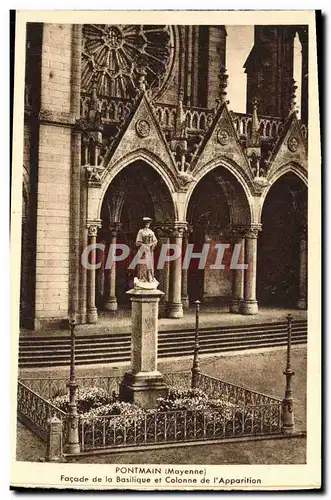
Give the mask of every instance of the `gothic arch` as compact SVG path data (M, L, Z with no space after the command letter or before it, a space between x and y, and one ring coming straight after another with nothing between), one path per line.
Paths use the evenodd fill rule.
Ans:
M264 204L268 193L271 188L279 178L287 174L288 173L292 173L296 175L307 187L308 185L308 179L307 170L303 166L298 163L291 162L285 164L281 166L272 174L270 178L267 178L269 184L262 194L260 201L260 208L258 216L259 223L261 221L262 213Z
M235 192L235 197L233 198L232 211L232 222L235 223L250 224L253 220L253 201L248 181L243 175L238 166L235 162L231 162L228 158L220 158L222 159L213 160L202 166L194 175L196 182L191 184L187 193L184 212L184 217L186 220L189 203L195 188L202 179L208 174L218 168L223 168L232 175L234 181L232 186ZM233 211L237 203L243 209L242 220L239 220L240 218L239 214L235 214ZM228 193L228 198L231 196Z
M96 219L100 219L101 208L105 194L109 186L116 176L125 168L136 161L142 161L154 169L164 182L169 192L172 202L176 219L177 217L177 209L174 202L173 195L176 191L178 187L178 182L173 172L171 172L168 166L159 158L148 150L140 149L132 152L122 158L113 165L110 163L107 167L106 172L103 176L100 192L99 202L96 215Z

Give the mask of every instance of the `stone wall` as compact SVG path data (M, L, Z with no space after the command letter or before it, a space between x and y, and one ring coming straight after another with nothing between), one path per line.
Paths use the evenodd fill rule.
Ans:
M40 124L39 138L37 216L36 277L35 326L37 328L43 324L46 319L48 323L66 317L68 310L69 252L70 194L71 148L70 108L71 90L70 86L71 72L71 25L44 24L42 59L41 110L42 120Z

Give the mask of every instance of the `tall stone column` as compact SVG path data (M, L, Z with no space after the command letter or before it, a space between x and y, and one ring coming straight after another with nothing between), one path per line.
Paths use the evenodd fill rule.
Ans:
M189 306L188 287L188 269L182 269L182 280L181 297L182 305L184 310L187 310ZM189 231L188 229L184 231L183 236L182 251L183 257L185 254L188 242Z
M300 254L299 259L300 257L299 278L299 298L296 306L300 309L307 309L307 226L305 225L300 228Z
M117 302L116 291L116 262L113 262L111 267L108 271L108 278L109 282L108 293L108 297L104 307L108 311L117 311L118 306ZM115 252L117 237L119 226L118 224L111 224L110 227L109 250Z
M88 269L87 276L87 322L92 324L97 323L98 317L97 309L95 303L96 279L96 272L94 268L92 269ZM88 245L95 245L96 243L97 232L100 225L95 223L88 224ZM95 248L90 251L89 256L89 262L92 266L96 264L96 250Z
M257 243L258 233L261 229L261 225L254 225L247 230L245 236L245 264L247 264L247 268L244 272L244 300L242 306L242 314L253 315L258 313L258 303L256 299L256 282L257 260Z
M241 313L242 305L244 297L244 269L232 269L232 296L230 304L230 313ZM234 245L240 245L240 252L238 256L237 265L244 264L244 247L245 245L244 232L234 228L232 235L232 241Z
M157 398L166 396L168 392L163 376L157 369L158 320L158 302L163 293L156 289L147 290L141 289L132 289L127 292L130 296L132 307L132 336L131 359L131 371L125 374L120 386L120 399L135 403L144 408L155 408Z
M182 254L180 254L178 258L170 262L169 296L169 299L167 311L167 317L177 319L183 317L183 306L181 300L182 278ZM186 223L176 223L171 233L170 243L176 245L182 253L182 248L183 234L186 228Z
M84 170L81 175L81 198L80 203L81 209L80 232L80 260L84 251L88 244L88 229L86 225L87 203L87 191L86 174ZM79 276L79 322L83 324L87 322L87 271L80 261Z
M159 289L165 294L160 297L159 308L159 316L164 317L166 316L168 300L169 300L169 263L166 261L162 269L156 269L157 280L159 281ZM169 229L166 225L155 228L157 233L158 245L160 249L164 246L168 246L170 242Z

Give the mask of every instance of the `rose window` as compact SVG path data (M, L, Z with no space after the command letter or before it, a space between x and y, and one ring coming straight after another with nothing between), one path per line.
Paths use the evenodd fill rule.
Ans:
M82 91L89 93L95 85L98 95L128 98L133 95L139 84L139 80L143 78L148 88L152 89L154 94L158 93L164 85L168 77L172 65L173 53L173 39L171 26L143 25L84 25L83 34L82 65Z

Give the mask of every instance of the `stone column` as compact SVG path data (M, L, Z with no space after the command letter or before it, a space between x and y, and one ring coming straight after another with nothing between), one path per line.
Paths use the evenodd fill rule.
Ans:
M299 259L300 257L299 280L299 298L296 306L300 309L307 309L307 226L305 225L300 228L300 254Z
M182 305L184 310L187 310L189 306L188 287L188 269L182 269L182 278L181 297ZM188 242L189 230L188 232L188 228L183 234L182 253L184 257L186 250Z
M113 262L111 267L108 271L109 287L108 286L109 294L107 300L104 307L108 311L117 311L118 306L117 302L116 293L116 262ZM116 224L112 224L110 227L109 250L109 252L112 248L114 252L117 239L117 233L120 226Z
M254 225L247 230L245 236L245 262L248 266L244 273L244 300L242 306L242 314L253 315L258 313L258 304L256 298L256 281L257 259L257 241L258 233L261 229L261 225Z
M177 319L183 317L183 306L181 301L182 275L182 254L177 259L170 262L169 296L169 300L167 310L167 317ZM186 223L176 223L171 233L170 243L176 245L182 250L182 243L184 230L186 229Z
M69 241L70 245L69 270L69 316L74 315L75 319L79 320L79 282L80 260L80 217L81 211L80 202L81 196L80 192L81 186L81 127L77 123L72 130L71 137L71 168L70 191L70 237ZM76 121L80 119L80 100L81 66L82 32L82 25L72 25L72 42L71 79L70 112Z
M87 276L87 322L92 324L97 323L98 317L97 309L95 303L96 272L95 269L88 269ZM96 240L97 232L100 225L96 223L92 223L88 225L88 245L96 245ZM89 254L89 262L92 266L96 264L96 249L92 249Z
M169 263L165 262L163 269L156 269L156 275L159 282L159 289L165 294L160 298L159 307L159 317L165 317L167 310L167 305L169 298ZM169 229L166 225L155 228L157 233L158 245L160 249L164 246L168 246L170 241L169 233Z
M86 225L87 203L87 192L86 175L84 170L81 176L81 199L80 203L81 207L80 234L80 259L84 251L88 244L88 229ZM79 276L79 323L83 324L87 322L87 271L85 267L83 267L80 260Z
M97 294L98 306L102 305L104 301L105 291L105 265L106 257L105 252L101 252L100 250L97 250L97 254L98 258L100 256L97 261L102 263L100 268L96 270L96 284ZM104 232L101 237L99 239L99 243L105 245L106 245L105 237Z
M158 324L158 302L163 293L156 289L149 290L143 289L132 289L127 292L130 297L132 305L132 327L131 372L125 374L120 387L120 398L123 400L133 402L144 408L154 408L158 397L165 397L168 391L162 375L157 369L157 346Z
M232 296L230 304L230 313L241 313L242 306L244 295L244 269L232 269ZM245 244L244 233L238 229L234 229L232 235L232 241L234 245L240 245L241 250L237 260L237 264L244 264L244 248Z

